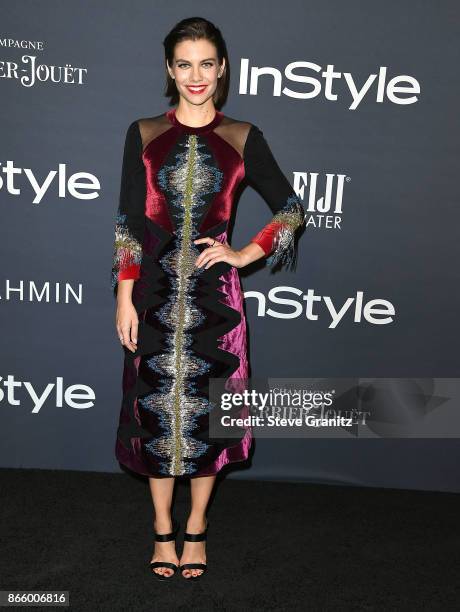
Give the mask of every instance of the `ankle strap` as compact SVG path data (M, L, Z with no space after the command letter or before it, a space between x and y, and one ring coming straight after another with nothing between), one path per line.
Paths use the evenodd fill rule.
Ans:
M155 541L161 542L165 542L173 540L176 538L176 533L172 532L168 534L156 534L155 532Z
M184 534L184 541L187 541L194 542L206 540L209 524L207 524L206 528L203 533L193 534L186 532Z

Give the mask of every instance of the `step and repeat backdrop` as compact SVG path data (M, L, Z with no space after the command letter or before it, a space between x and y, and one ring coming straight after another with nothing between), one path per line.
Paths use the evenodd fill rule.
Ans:
M228 471L231 478L290 480L455 491L460 490L459 357L459 126L460 82L458 78L460 8L457 3L350 1L225 2L101 1L3 1L0 34L1 145L0 150L0 206L2 222L0 294L1 324L0 401L1 426L0 467L120 471L114 452L122 389L123 352L115 328L116 303L111 288L111 267L124 138L128 125L135 119L165 113L163 38L182 18L200 15L219 26L228 45L232 86L223 113L260 126L280 166L306 206L306 227L299 240L297 270L274 272L262 264L241 271L248 325L251 374L262 379L316 379L335 392L340 411L369 416L368 422L356 417L353 427L322 428L301 436L258 436L250 463ZM267 202L248 186L240 196L231 243L241 248L272 217Z

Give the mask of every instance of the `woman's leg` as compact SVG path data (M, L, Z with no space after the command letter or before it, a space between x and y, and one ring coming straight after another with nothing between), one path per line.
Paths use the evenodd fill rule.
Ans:
M191 491L191 511L187 522L186 529L187 533L200 533L204 531L206 526L206 510L216 477L217 476L213 475L212 476L194 477L190 479ZM205 541L191 542L184 541L184 546L180 562L180 564L191 563L206 563L205 545ZM183 576L187 578L191 575L195 576L201 574L203 570L197 569L183 570Z
M154 528L157 533L162 534L166 534L172 531L171 509L175 478L161 478L149 477L149 484L155 513ZM166 561L178 564L178 558L176 553L174 541L164 542L155 542L155 547L153 556L151 561ZM159 567L152 569L157 573L167 576L171 575L174 571L170 568Z

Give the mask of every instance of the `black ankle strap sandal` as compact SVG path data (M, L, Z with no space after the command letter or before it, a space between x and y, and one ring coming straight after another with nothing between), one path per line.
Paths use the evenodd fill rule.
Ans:
M178 569L178 565L170 562L162 561L156 561L154 562L149 562L150 570L153 575L159 580L167 580L173 577ZM154 531L154 537L155 541L161 542L165 542L175 540L180 526L179 522L173 519L173 531L167 534L159 534ZM158 573L152 570L159 567L163 567L172 569L173 573L167 576Z
M184 579L188 581L195 581L199 579L206 572L207 568L207 564L199 563L187 563L179 566L179 568ZM209 526L209 522L207 522L204 532L198 534L184 533L184 541L194 542L203 541L207 539L207 533ZM192 569L198 569L203 570L201 574L195 576L191 575L187 577L182 574L183 570L190 570Z

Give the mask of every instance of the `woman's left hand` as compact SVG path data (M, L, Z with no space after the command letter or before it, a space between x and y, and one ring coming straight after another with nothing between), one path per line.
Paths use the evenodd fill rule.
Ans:
M194 244L201 244L205 243L210 245L200 253L195 263L197 267L203 266L207 269L214 264L218 262L225 262L237 268L240 268L246 265L245 258L242 253L231 248L227 241L222 243L210 237L206 237L194 240Z

